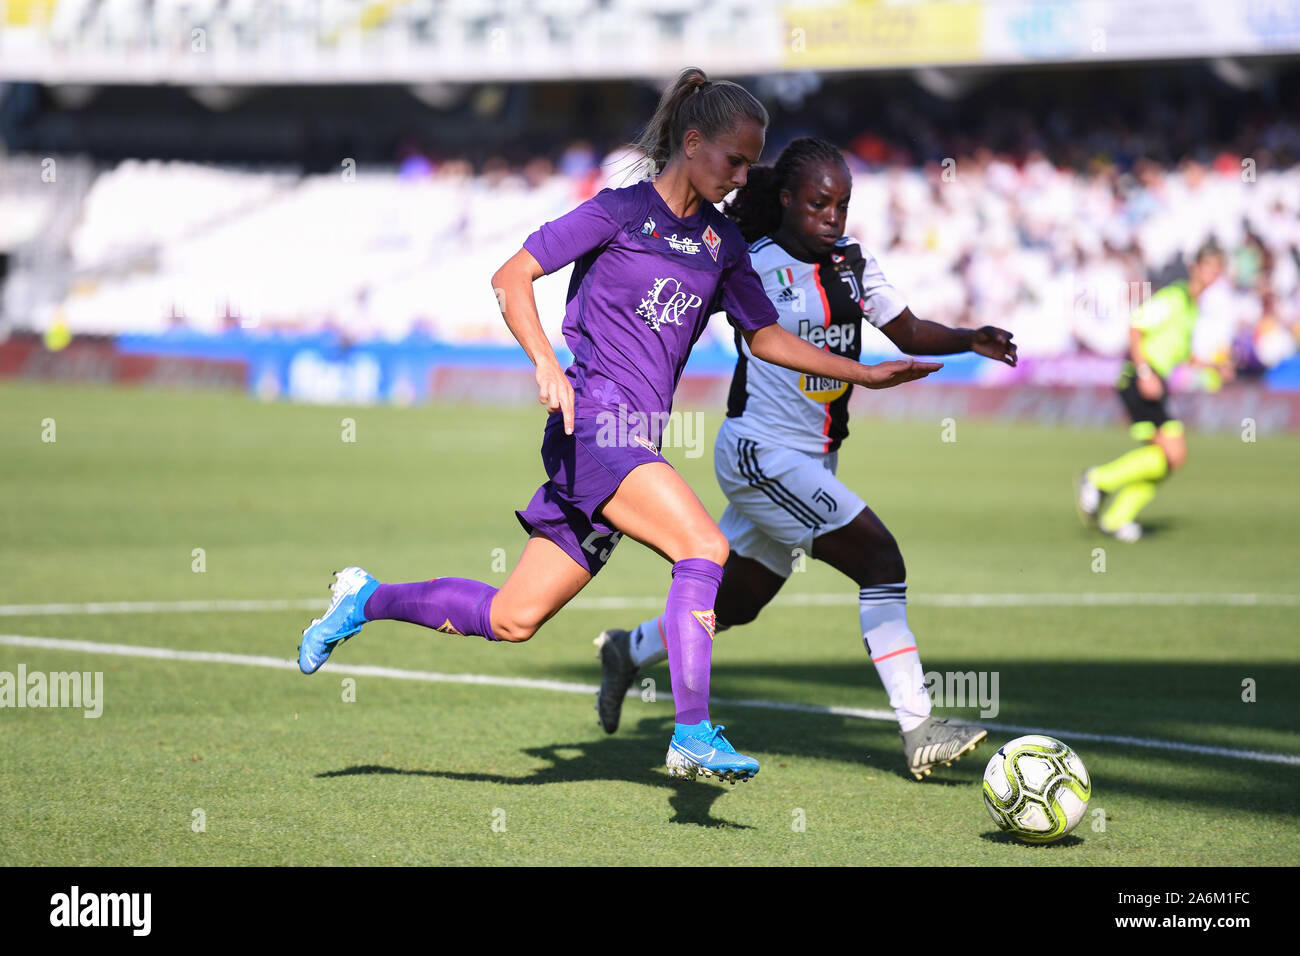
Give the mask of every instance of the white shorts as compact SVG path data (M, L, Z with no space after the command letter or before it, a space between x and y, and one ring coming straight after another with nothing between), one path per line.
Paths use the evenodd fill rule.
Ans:
M862 511L866 503L835 476L838 452L822 454L797 451L749 437L728 418L718 431L714 459L716 477L729 503L718 525L738 555L757 561L784 579L809 555L814 538L845 526Z

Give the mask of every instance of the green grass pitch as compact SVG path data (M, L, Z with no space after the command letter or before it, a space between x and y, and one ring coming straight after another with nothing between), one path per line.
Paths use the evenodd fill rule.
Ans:
M1070 499L1074 472L1130 447L1123 430L1059 430L956 420L956 442L941 441L941 426L855 420L839 471L895 531L908 564L912 621L927 671L997 671L1001 724L1062 731L1094 774L1091 813L1063 843L1025 847L998 834L981 803L979 782L986 759L1014 732L996 729L976 753L920 784L907 775L893 722L726 704L712 709L737 747L760 758L763 771L747 786L672 782L662 764L673 717L670 702L629 699L618 735L601 732L588 693L359 675L349 702L339 665L596 684L595 633L646 618L669 584L668 565L630 540L574 606L521 647L447 636L392 622L373 623L310 679L287 669L0 644L0 672L103 671L103 716L90 720L74 709L0 709L0 865L449 864L1152 865L1293 864L1300 855L1300 766L1070 737L1068 731L1300 755L1300 666L1294 598L1235 607L1223 603L974 607L966 595L1297 594L1300 439L1191 435L1189 467L1165 484L1144 517L1155 533L1129 547L1081 529ZM332 570L355 562L388 581L455 575L500 582L524 543L513 514L540 483L541 410L439 406L410 409L289 406L218 394L5 384L0 402L0 634L292 659L311 610L12 613L15 605L318 598L323 610ZM712 680L715 697L882 709L887 701L858 637L854 584L812 561L756 623L717 636ZM667 452L716 515L723 504L711 471L711 437L722 415L706 410L703 457ZM668 690L663 664L649 675Z

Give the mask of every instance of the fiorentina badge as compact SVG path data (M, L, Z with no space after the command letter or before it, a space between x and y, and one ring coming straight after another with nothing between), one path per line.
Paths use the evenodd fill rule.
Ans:
M710 638L713 640L716 628L716 617L714 609L710 609L706 611L692 610L691 613L704 628L707 632Z
M718 257L718 252L721 240L714 230L709 225L703 234L702 238L712 257L716 261Z

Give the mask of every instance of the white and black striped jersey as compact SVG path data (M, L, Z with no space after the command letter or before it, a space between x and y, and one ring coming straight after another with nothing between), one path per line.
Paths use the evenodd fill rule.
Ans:
M769 235L750 244L751 261L778 313L781 327L819 347L856 360L861 355L862 318L879 329L900 315L907 306L903 298L887 281L875 259L853 237L841 237L828 257L813 263L796 258ZM730 390L727 413L748 436L798 450L821 453L835 451L847 435L848 403L853 386L837 380L807 375L754 358L739 331L736 340L739 356Z

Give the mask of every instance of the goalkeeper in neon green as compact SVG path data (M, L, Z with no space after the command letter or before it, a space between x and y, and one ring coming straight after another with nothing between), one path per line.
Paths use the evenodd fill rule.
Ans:
M1153 498L1160 482L1185 464L1187 452L1183 423L1172 417L1167 409L1168 380L1176 367L1191 362L1203 368L1203 384L1212 391L1234 374L1225 349L1208 360L1194 356L1194 335L1206 292L1224 272L1224 256L1218 248L1210 244L1198 251L1186 278L1162 288L1135 312L1130 331L1130 353L1117 384L1121 400L1132 419L1131 436L1146 444L1108 463L1088 468L1077 481L1077 504L1081 520L1122 541L1134 542L1143 532L1135 517Z

